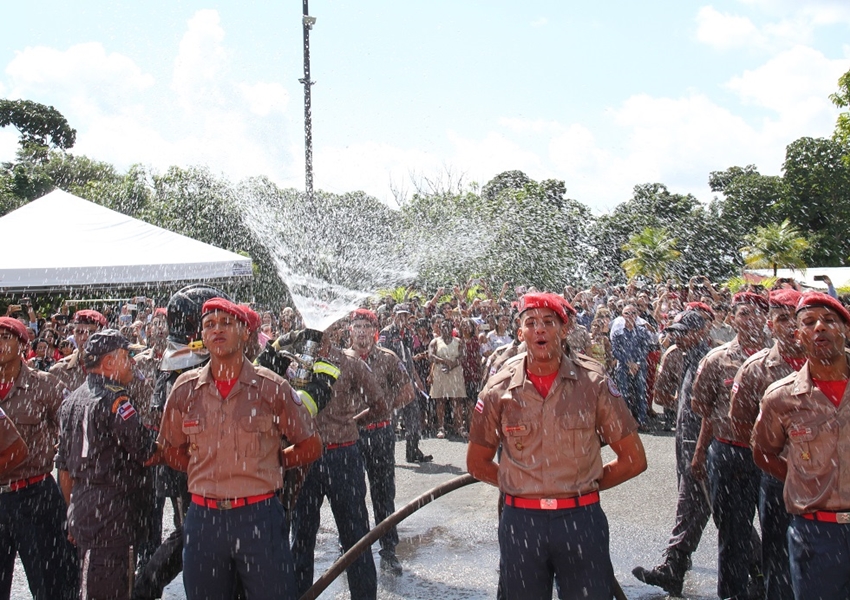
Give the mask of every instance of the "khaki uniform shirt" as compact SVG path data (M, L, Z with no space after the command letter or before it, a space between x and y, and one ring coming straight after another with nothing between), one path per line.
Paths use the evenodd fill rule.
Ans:
M28 456L22 464L4 474L0 480L2 485L52 472L55 449L58 442L59 422L58 411L68 391L60 380L48 373L31 369L22 363L20 372L6 398L0 401L0 408L14 424L29 450Z
M713 427L714 438L738 442L747 444L749 439L737 440L729 419L730 397L735 377L739 369L748 357L741 346L737 337L732 341L709 351L700 363L694 383L691 398L692 411L701 417L709 419Z
M777 343L770 348L763 349L746 360L736 375L731 394L729 417L735 440L749 444L753 426L758 415L762 398L769 385L795 372L792 366L782 358L779 352Z
M315 416L315 425L325 445L332 444L342 444L357 441L359 437L358 425L354 420L355 416L368 408L371 414L374 405L376 412L380 411L381 396L375 378L364 361L342 351L332 350L328 360L339 366L340 376L332 387L331 399L325 408Z
M407 405L415 396L411 378L404 365L395 353L388 349L374 345L365 360L375 379L379 395L378 401L371 404L368 417L364 420L363 424L377 423L391 419L393 411ZM351 356L357 356L353 351L345 351Z
M488 381L472 414L470 441L494 449L502 443L502 454L499 466L499 486L501 491L515 496L531 498L565 498L596 491L603 472L601 442L614 443L637 430L637 424L619 393L609 381L602 366L597 361L581 355L563 355L559 371L547 397L543 399L526 375L526 354L521 354L506 363L498 373Z
M814 385L807 364L799 372L791 374L768 387L761 404L761 411L753 428L752 443L754 450L777 455L786 450L787 472L784 488L784 498L787 511L792 514L802 514L819 510L832 511L850 511L850 405L850 386L848 386L838 408Z
M80 350L75 350L72 354L55 363L48 372L58 378L71 393L86 382L86 373L82 366L80 358Z
M676 408L676 399L684 372L684 357L681 349L677 345L672 345L665 351L660 360L659 368L654 384L655 399L659 404L667 408Z
M5 451L21 438L20 434L12 421L7 416L4 411L0 407L0 452Z
M166 447L177 447L188 444L190 460L187 470L189 492L209 498L226 499L261 495L281 488L283 474L279 455L282 436L294 445L311 437L314 432L310 415L288 383L268 369L254 366L245 358L239 378L227 398L222 399L210 371L210 365L182 374L176 381L166 402L158 440Z

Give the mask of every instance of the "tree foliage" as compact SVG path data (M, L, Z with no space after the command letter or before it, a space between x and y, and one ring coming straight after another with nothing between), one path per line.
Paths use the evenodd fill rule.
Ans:
M76 136L76 130L72 129L63 115L52 106L47 106L28 100L16 100L0 99L0 127L13 126L20 132L20 145L22 149L35 146L46 148L50 146L67 151L75 144Z
M678 260L681 254L676 248L677 240L668 236L667 231L662 228L648 227L630 237L628 242L622 246L623 250L631 254L631 258L624 260L622 266L626 274L630 278L641 276L653 279L657 284L666 279L674 262Z
M773 224L757 228L755 232L746 237L748 245L741 249L746 265L752 268L773 268L773 276L776 277L778 268L790 268L805 271L807 265L803 257L809 246L808 242L792 224L787 219L780 224Z

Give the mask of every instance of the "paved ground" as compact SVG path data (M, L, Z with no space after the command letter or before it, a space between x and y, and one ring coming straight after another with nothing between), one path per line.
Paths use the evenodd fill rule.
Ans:
M496 521L497 491L486 484L476 483L436 500L407 519L399 527L401 542L397 551L406 571L399 578L379 574L379 596L380 600L425 599L489 599L495 597L498 560ZM611 534L611 552L617 578L629 598L649 600L667 597L661 590L640 583L630 574L634 565L652 566L658 562L673 523L676 487L672 434L643 435L649 462L648 471L636 479L602 494L602 505L609 519ZM458 441L429 439L422 442L423 449L435 457L434 464L410 465L404 462L404 444L397 444L397 506L401 506L427 490L465 472L465 444ZM697 599L716 598L716 531L710 523L685 584L685 596ZM326 504L317 545L316 574L324 572L338 556L335 525ZM22 569L17 564L12 598L30 600ZM328 599L348 599L346 577L341 577L321 597ZM180 579L167 588L164 598L168 600L184 600ZM378 563L376 544L373 548Z

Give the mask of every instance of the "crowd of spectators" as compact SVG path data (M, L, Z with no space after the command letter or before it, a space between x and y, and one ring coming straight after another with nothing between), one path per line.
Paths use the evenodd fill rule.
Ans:
M489 373L488 360L498 348L520 343L515 339L515 299L534 288L503 286L497 295L479 278L467 283L443 287L430 294L411 286L402 295L377 295L364 304L376 312L382 328L396 321L399 314L405 315L415 369L424 408L423 433L428 436L466 438L470 409ZM582 290L566 284L561 294L577 311L576 322L567 339L570 351L586 354L602 363L626 400L643 431L672 428L672 413L660 418L653 408L653 381L661 354L666 344L665 328L690 305L697 303L714 322L710 335L715 346L730 341L736 333L728 323L732 291L701 276L691 277L686 286L670 280L655 285L633 281L624 286L598 282ZM18 317L26 326L31 342L25 359L31 367L47 371L56 362L74 351L73 325L68 318L73 306L65 303L53 311L40 307L37 313L28 297L7 306L6 316ZM151 298L137 297L120 301L98 301L94 306L133 344L146 345L152 317L166 310ZM257 310L262 322L258 335L260 348L284 333L306 326L296 307L284 306ZM747 284L748 290L766 294L768 290L758 284ZM773 286L800 286L792 280L779 280ZM838 297L832 283L826 278L830 295ZM448 410L451 426L445 425Z

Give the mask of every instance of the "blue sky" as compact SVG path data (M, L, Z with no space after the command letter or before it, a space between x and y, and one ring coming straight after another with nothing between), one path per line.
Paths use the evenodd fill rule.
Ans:
M708 172L753 163L764 173L779 174L786 144L801 136L830 136L837 112L826 98L850 64L850 3L843 0L721 0L710 4L680 0L633 2L311 0L310 13L318 19L311 36L316 187L335 192L363 190L392 204L392 187L411 193L417 180L481 182L507 169L522 169L534 179L564 179L569 194L600 213L629 198L635 183L659 182L709 201ZM46 0L10 7L0 27L0 96L29 99L56 106L79 132L75 151L125 168L137 161L162 171L170 165L204 164L232 179L263 174L286 186L303 187L303 139L301 2L91 1L73 3ZM13 157L17 134L8 128L0 131L0 161Z

